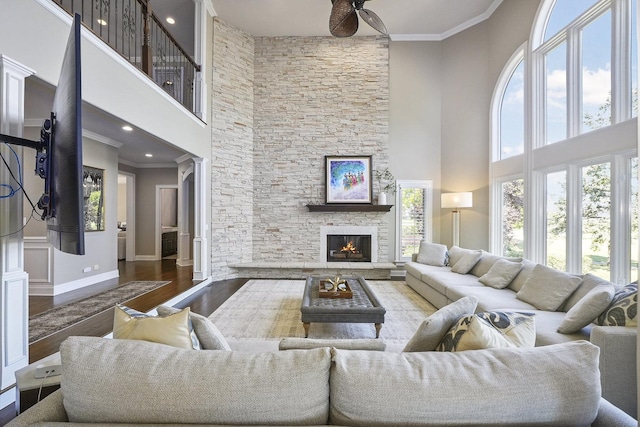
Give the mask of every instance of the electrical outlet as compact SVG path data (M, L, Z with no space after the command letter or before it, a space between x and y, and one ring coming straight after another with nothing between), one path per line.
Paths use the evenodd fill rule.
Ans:
M47 377L57 376L62 374L61 368L61 364L51 364L49 365L45 364L41 364L36 367L36 370L34 376L35 378L39 379Z
M95 264L93 267L94 270L98 270L99 268L99 264Z
M91 272L91 267L85 267L83 270L84 274L85 273Z

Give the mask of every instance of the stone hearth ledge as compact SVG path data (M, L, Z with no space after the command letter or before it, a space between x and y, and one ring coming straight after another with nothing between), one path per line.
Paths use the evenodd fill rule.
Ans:
M320 275L347 275L362 276L366 279L377 280L389 280L391 277L391 271L397 268L394 263L386 262L318 262L292 261L288 262L278 261L252 261L254 262L234 263L229 264L229 267L236 270L240 278L275 278L304 279L309 276Z

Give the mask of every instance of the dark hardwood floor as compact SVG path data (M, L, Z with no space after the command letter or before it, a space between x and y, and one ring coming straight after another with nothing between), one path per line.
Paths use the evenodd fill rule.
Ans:
M124 284L136 280L167 280L171 283L136 298L126 301L126 305L137 310L146 312L182 293L199 283L192 280L192 267L177 267L174 259L166 259L159 261L127 262L121 260L118 265L119 275L117 279L54 297L29 297L29 314L34 315L58 306L80 300L92 295ZM104 336L112 331L113 321L113 308L82 321L66 329L29 345L29 363L33 363L59 350L60 343L70 336ZM208 316L245 283L248 279L233 279L213 282L181 302L175 306L182 308L189 306L193 312ZM0 427L15 417L14 405L10 405L0 411Z

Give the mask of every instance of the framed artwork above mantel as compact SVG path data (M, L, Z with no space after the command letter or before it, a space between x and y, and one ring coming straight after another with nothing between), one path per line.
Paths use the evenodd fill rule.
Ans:
M325 204L372 204L373 199L372 194L372 156L325 156L325 185L326 191Z

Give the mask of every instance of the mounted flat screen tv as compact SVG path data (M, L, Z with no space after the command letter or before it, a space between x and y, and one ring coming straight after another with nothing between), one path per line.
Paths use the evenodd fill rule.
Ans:
M36 158L36 172L44 181L44 191L37 204L42 211L42 217L46 222L49 241L56 248L67 253L81 255L85 254L84 223L82 144L82 128L81 61L80 40L81 18L77 13L74 17L63 60L58 84L54 97L51 118L46 120L41 131L41 141L32 141L7 135L0 135L0 140L12 144L33 148L37 151Z

